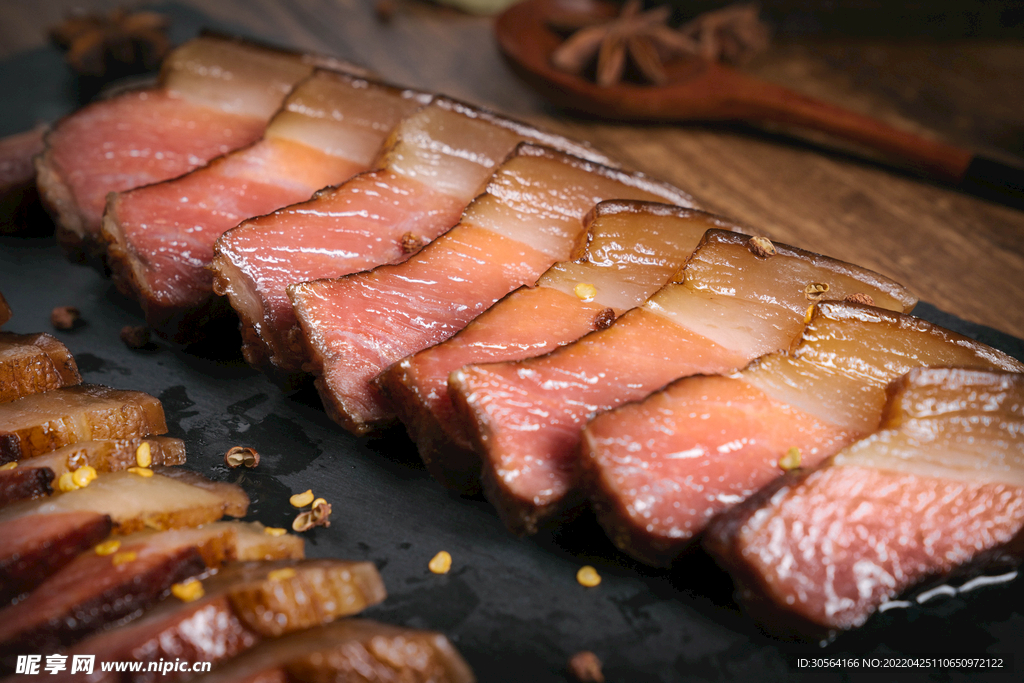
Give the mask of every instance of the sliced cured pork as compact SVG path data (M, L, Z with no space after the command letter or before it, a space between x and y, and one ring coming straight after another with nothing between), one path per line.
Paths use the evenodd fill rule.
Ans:
M101 513L76 511L36 516L28 516L6 522L0 535L0 602L6 602L31 589L72 560L80 553L88 549L108 536L113 528L110 516Z
M84 487L44 499L18 502L0 509L0 525L24 517L37 517L68 512L93 512L110 516L115 533L125 534L146 529L168 529L199 525L218 520L223 516L241 517L245 515L249 502L248 496L236 485L210 481L190 471L171 468L156 468L150 476L128 471L101 474Z
M184 441L167 437L136 438L127 439L83 441L37 456L20 461L13 469L0 470L0 507L20 499L36 497L52 493L51 483L59 480L61 476L85 466L90 466L98 472L107 472L127 469L143 462L153 466L170 466L184 464L185 458Z
M372 165L388 133L403 118L425 104L430 96L331 71L319 71L296 85L257 143L218 158L183 176L117 194L108 203L103 223L103 236L108 244L107 259L119 288L135 297L144 309L148 323L160 333L185 343L202 335L202 323L211 315L212 277L209 271L216 239L242 221L309 198L316 190L342 182Z
M609 328L592 334L543 356L520 361L462 367L451 376L448 388L482 458L485 493L498 508L507 526L517 533L533 533L540 521L575 502L574 483L580 432L587 420L598 412L644 396L679 377L692 374L724 372L744 365L759 355L789 346L801 332L809 304L823 293L840 298L855 294L869 296L880 305L902 310L911 308L917 300L894 282L868 270L770 241L720 230L710 230L678 276L639 307L623 315Z
M1024 364L989 347L914 317L853 303L821 303L792 351L764 355L739 373L727 376L699 376L682 379L644 400L598 416L584 429L581 461L599 519L619 548L649 564L668 565L705 527L711 517L744 500L795 464L811 467L879 427L889 382L916 367L943 366L1023 371Z
M398 362L381 375L380 385L419 450L429 472L445 486L469 495L479 489L480 460L472 448L468 431L453 408L447 387L449 373L467 364L521 359L539 355L610 325L618 315L643 302L668 281L685 262L708 228L736 228L722 219L700 211L647 202L613 200L600 203L583 219L587 235L585 246L566 261L555 264L540 277L535 286L520 287L480 315L450 339Z
M914 370L890 384L887 404L878 431L848 446L814 470L791 474L710 522L704 544L738 581L741 594L768 629L818 637L862 625L882 604L924 581L939 580L989 567L1002 570L1018 565L1024 550L1024 374L943 368Z
M321 559L302 561L252 562L227 565L212 576L201 580L202 596L187 603L174 596L169 597L140 619L81 641L69 654L91 654L100 662L143 662L143 673L102 671L96 666L92 675L72 675L67 670L59 680L85 680L91 683L150 679L154 675L145 671L149 664L179 658L187 661L216 663L239 654L266 640L330 622L339 617L355 615L387 597L383 583L373 563ZM172 681L191 676L175 672L168 672Z
M89 105L61 120L46 137L46 151L36 160L37 182L44 203L56 219L58 239L71 255L80 257L96 250L107 195L179 176L218 156L255 141L294 85L310 75L316 66L356 68L328 58L286 52L216 35L204 35L175 49L165 60L157 87L127 92Z
M168 431L162 406L157 399L142 392L113 389L97 385L82 384L32 395L0 404L0 463L40 455L80 441L99 439L121 439L152 434L162 434Z
M270 641L216 668L213 672L195 679L199 683L252 683L256 681L304 683L321 683L325 681L397 681L404 683L472 683L476 680L470 668L445 636L439 633L398 627L362 619L345 619L323 626Z
M82 381L75 362L65 345L50 335L44 333L24 335L0 332L0 403L66 386L77 385Z
M312 200L245 222L218 239L213 266L216 292L226 295L241 320L244 356L252 365L291 373L298 372L303 361L302 347L292 341L296 319L285 289L291 284L353 273L407 258L453 225L493 171L521 140L530 140L599 162L607 160L590 148L486 111L440 96L427 107L402 122L393 133L375 170L361 175L338 187L322 190Z
M289 289L317 379L317 387L331 418L355 434L364 433L394 417L372 381L383 370L405 356L445 340L516 287L535 282L548 267L569 257L584 235L582 219L598 202L612 198L665 201L686 206L691 199L678 189L651 180L641 175L624 173L537 145L522 142L491 178L484 192L467 208L459 224L405 262L339 278L292 285Z
M273 538L245 524L214 524L204 528L142 533L101 545L80 555L46 580L21 601L0 611L0 653L7 655L20 652L49 651L68 645L100 628L134 615L153 604L174 585L233 559L252 559L244 555L258 546L260 554L274 559L295 557L295 542L287 537ZM244 537L252 535L263 537L257 546Z

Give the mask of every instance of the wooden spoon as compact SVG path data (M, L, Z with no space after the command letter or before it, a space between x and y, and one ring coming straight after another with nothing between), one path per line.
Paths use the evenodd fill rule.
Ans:
M559 106L605 118L625 120L659 121L716 120L768 121L814 129L879 150L926 175L977 194L1013 204L1024 200L1024 170L975 155L967 150L900 130L876 120L805 96L791 90L747 76L731 67L694 57L675 60L664 65L667 77L664 85L652 86L621 82L604 88L579 76L560 71L551 65L551 55L564 39L547 26L549 18L559 13L559 0L527 0L509 8L497 18L495 29L500 49L521 77ZM603 14L615 14L597 3Z

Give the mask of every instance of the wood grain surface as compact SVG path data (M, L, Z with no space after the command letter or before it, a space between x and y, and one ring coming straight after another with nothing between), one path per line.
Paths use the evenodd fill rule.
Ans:
M377 21L370 0L223 0L213 3L186 0L175 5L218 27L300 49L327 52L365 65L387 80L441 92L585 139L628 165L689 190L706 208L763 228L778 240L867 266L904 283L926 301L959 316L1024 338L1024 212L970 197L807 138L740 125L630 125L572 118L556 111L518 80L498 54L489 20L410 0L399 0L392 22ZM1024 159L1024 86L1019 67L1024 61L1024 43L1012 41L903 41L808 38L778 43L746 70L754 75L921 134L977 150L1008 161ZM46 29L75 8L104 11L122 4L108 0L51 0L43 4L6 0L0 2L0 60L46 46Z

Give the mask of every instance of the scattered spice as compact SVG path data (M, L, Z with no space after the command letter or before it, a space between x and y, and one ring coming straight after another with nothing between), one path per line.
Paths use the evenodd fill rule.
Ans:
M406 232L401 239L401 247L404 254L412 254L420 250L426 243L424 239L415 235L411 232Z
M265 527L263 530L264 534L269 535L267 536L277 537L285 535L287 533L286 529L282 528L270 527Z
M11 470L15 469L18 465L18 461L13 461L0 466L0 471L4 471Z
M767 258L775 255L777 250L772 242L768 238L760 236L754 236L749 239L747 243L749 250L756 256L763 258Z
M570 674L574 680L580 683L604 683L605 679L602 670L602 662L593 652L587 651L579 651L570 658L568 665L568 669Z
M57 485L58 490L64 493L76 490L80 488L74 481L72 471L66 471L59 477Z
M310 488L305 492L299 494L295 494L290 497L289 501L292 506L297 508L301 508L311 504L315 498Z
M789 471L797 469L801 466L801 454L799 448L795 447L791 447L782 458L779 459L778 464L781 469L785 471Z
M254 449L250 447L234 446L225 453L225 462L229 468L236 468L242 466L249 468L254 468L259 464L260 460L258 452Z
M135 456L137 465L142 468L149 468L152 464L152 460L151 447L149 442L144 441L136 448Z
M144 478L148 478L153 476L154 474L153 470L143 467L131 467L126 470L131 473Z
M61 47L66 49L65 59L72 69L81 75L102 77L115 70L122 72L129 67L135 70L149 70L157 68L172 46L166 34L169 21L163 14L142 11L132 12L125 9L116 9L105 15L97 14L70 17L50 31L51 39Z
M122 327L120 334L121 341L129 348L134 349L141 349L145 347L150 343L151 335L149 328L145 326L129 326Z
M614 322L616 318L614 309L610 308L605 308L595 316L593 323L593 329L596 331L604 330L611 326Z
M826 283L809 283L804 290L806 298L811 301L819 301L830 291L830 286Z
M72 480L77 488L83 488L89 485L97 476L96 470L91 466L86 465L75 470L72 474Z
M55 329L65 331L73 329L78 324L81 319L80 311L76 307L68 306L60 306L52 309L51 314L51 324Z
M843 301L873 306L875 305L873 298L869 295L865 293L858 293L860 292L847 295Z
M97 555L102 556L110 555L118 551L121 546L121 540L111 539L98 544L94 547L94 551Z
M331 505L322 498L318 498L313 502L310 510L299 514L293 522L292 527L294 531L301 532L306 531L314 527L319 526L329 527L330 523L329 518L332 510Z
M282 581L296 576L296 570L293 568L287 567L289 568L284 568L270 571L267 575L267 579L271 581Z
M440 551L432 558L428 564L428 567L431 572L437 574L446 574L450 571L452 563L452 557L448 551Z
M112 562L115 567L135 561L137 558L137 553L133 551L125 551L123 552L119 552L113 555Z
M192 602L204 596L205 592L201 582L194 577L183 582L173 584L171 588L171 593L180 600L187 603Z
M601 583L601 577L593 566L587 565L580 568L576 575L577 582L586 587L595 587Z
M586 283L580 283L575 286L573 291L578 298L586 302L593 300L596 297L597 291L596 287L592 284Z

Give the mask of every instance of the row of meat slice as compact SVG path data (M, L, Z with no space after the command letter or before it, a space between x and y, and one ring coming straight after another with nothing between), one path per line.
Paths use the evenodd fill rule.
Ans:
M382 601L387 593L373 564L327 559L305 561L303 539L252 523L218 521L225 516L244 517L250 500L238 486L214 482L173 465L185 462L181 440L142 435L166 431L160 402L144 394L88 385L52 388L53 373L21 371L0 375L0 396L18 396L30 388L39 392L0 403L0 429L10 462L0 470L0 600L10 604L0 608L0 672L13 673L17 656L34 653L90 654L97 658L91 680L151 680L154 672L103 671L103 662L160 663L162 657L173 661L188 653L193 661L220 662L293 633L306 647L287 646L268 666L284 667L304 656L330 655L330 664L311 667L313 673L346 668L353 675L369 670L367 656L392 655L370 667L377 675L413 681L473 681L472 673L443 635L362 621L329 624ZM55 362L78 377L73 359L61 343L44 335L5 335L8 359L21 367ZM193 601L177 589L200 587L203 594ZM71 490L52 485L66 476L78 482ZM342 647L331 634L352 633ZM77 480L70 475L90 469L93 477ZM82 677L68 666L59 677ZM192 678L193 672L174 672L172 679Z

